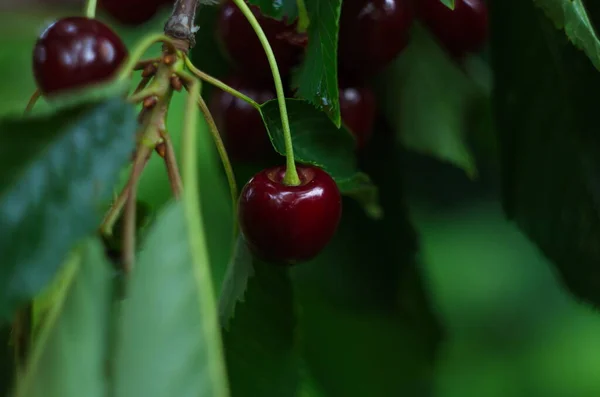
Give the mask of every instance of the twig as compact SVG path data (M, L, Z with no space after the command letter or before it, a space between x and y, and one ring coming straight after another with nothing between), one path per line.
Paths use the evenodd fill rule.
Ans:
M182 42L180 43L176 42L175 45L179 48L177 49L187 53L195 44L195 34L197 30L194 23L199 0L176 0L172 14L164 25L164 34Z

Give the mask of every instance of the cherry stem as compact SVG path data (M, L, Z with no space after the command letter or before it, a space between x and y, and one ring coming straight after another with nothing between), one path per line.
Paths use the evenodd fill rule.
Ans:
M35 91L30 98L26 106L24 113L26 114L32 111L35 105L41 96L41 93L39 89L36 89Z
M114 201L111 207L106 215L100 227L100 233L107 237L111 236L113 232L113 227L121 212L127 200L127 198L131 189L131 185L133 181L130 176L126 186L122 189L120 194Z
M133 268L135 261L136 235L136 212L137 184L148 160L152 152L148 146L142 144L138 146L131 172L129 193L126 199L123 222L123 242L122 261L123 271L128 275Z
M118 74L118 80L125 80L129 79L133 71L135 71L138 66L140 60L148 49L153 45L157 43L162 43L168 46L170 50L174 53L177 51L174 45L171 38L163 34L155 34L147 37L138 44L131 53L126 63L122 65Z
M181 197L183 190L183 186L174 148L172 141L167 133L162 133L161 135L164 141L165 146L166 150L164 159L165 163L167 169L168 177L175 200Z
M263 47L265 52L272 72L277 96L284 135L284 139L286 155L286 171L283 180L283 184L294 186L301 184L296 168L291 134L282 81L273 51L264 32L256 18L244 0L234 0L235 3L251 25Z
M260 111L260 104L244 94L234 89L225 83L215 78L196 68L188 57L185 58L185 63L190 72L200 79L232 95L233 96L246 102L256 109Z
M85 10L85 14L87 18L94 19L95 17L97 6L97 0L87 0Z

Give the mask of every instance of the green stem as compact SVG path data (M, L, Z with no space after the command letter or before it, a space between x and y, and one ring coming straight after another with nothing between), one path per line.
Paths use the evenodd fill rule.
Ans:
M256 109L260 111L260 104L244 94L234 89L223 82L207 74L196 68L188 57L185 57L185 63L190 72L200 79L240 99L246 102Z
M85 14L87 18L94 19L95 17L97 5L97 0L87 0L85 11Z
M250 9L243 0L234 0L235 3L248 20L262 45L267 57L272 73L275 85L284 135L285 148L286 154L286 172L282 182L287 185L295 186L301 183L296 169L294 156L292 139L285 101L285 96L282 82L276 60L274 54L266 36L260 25Z
M28 103L25 109L25 114L26 114L30 113L41 96L41 93L39 89L36 89L36 90L32 95L30 98Z
M176 51L171 39L163 34L155 34L147 37L138 44L130 54L126 63L122 66L118 75L118 80L127 80L135 69L138 62L147 50L153 45L160 42L170 47L171 51L175 53Z
M205 238L204 224L202 216L198 182L197 146L196 135L198 113L196 109L197 99L200 95L200 84L193 78L188 88L188 96L186 100L184 121L182 133L182 176L184 187L182 200L187 221L188 234L190 238L189 245L192 254L194 275L203 288L201 304L202 313L206 316L207 327L203 327L207 340L215 342L209 345L208 354L210 364L208 369L209 377L218 386L213 395L227 397L231 394L228 387L227 373L224 363L219 323L214 292L212 285L212 279Z

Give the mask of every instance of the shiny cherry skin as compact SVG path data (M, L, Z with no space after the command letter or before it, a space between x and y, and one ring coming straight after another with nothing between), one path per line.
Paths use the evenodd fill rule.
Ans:
M342 86L340 89L340 107L342 120L345 126L352 132L356 139L358 149L362 149L369 140L372 134L376 111L376 102L375 95L369 86Z
M64 91L83 87L110 79L127 56L127 50L123 42L108 26L97 20L83 17L68 17L56 21L45 30L38 39L34 49L33 58L33 68L35 79L39 89L43 94L50 95Z
M217 38L225 54L238 70L252 76L255 79L271 79L271 73L268 61L262 46L250 24L233 1L228 0L221 7L217 22ZM301 35L296 32L296 22L288 25L283 21L279 21L261 15L259 8L255 6L249 6L262 27L274 53L278 66L281 75L288 75L294 66L300 63L303 52L307 43L305 35Z
M160 7L167 4L173 4L173 0L99 0L99 7L108 13L114 19L124 25L131 25L133 26L142 24L150 20L157 12Z
M455 0L455 9L451 10L438 0L418 0L417 16L437 38L452 56L460 58L466 54L480 51L484 46L488 37L488 12L486 4L481 0Z
M276 156L275 152L272 146L262 119L258 111L246 102L216 88L212 93L209 103L209 107L223 140L228 153L232 161L237 162L254 163ZM271 84L263 84L255 82L250 78L243 75L233 75L223 80L225 83L259 103L263 103L276 97L275 91Z
M301 182L300 186L289 186L282 183L286 166L279 166L263 170L255 175L242 190L238 206L240 229L251 251L259 258L275 264L290 265L307 261L319 254L334 236L341 217L342 206L340 193L335 182L325 171L313 166L298 165L297 169Z
M366 77L379 71L397 56L408 45L409 33L414 17L411 0L348 0L343 2L340 23L338 54L339 63L341 71L348 76L359 77Z

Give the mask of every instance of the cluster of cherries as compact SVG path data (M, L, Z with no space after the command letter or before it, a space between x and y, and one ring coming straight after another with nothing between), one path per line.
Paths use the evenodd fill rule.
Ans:
M368 79L396 57L407 45L412 22L417 17L426 24L452 56L459 58L469 52L477 51L486 43L487 13L483 0L456 0L455 10L451 11L438 0L406 0L344 0L342 10L338 44L340 103L343 122L354 135L359 149L367 143L372 132L376 109L375 96L367 84ZM277 166L260 171L244 186L238 205L240 228L249 246L256 255L270 262L289 264L305 261L314 257L327 245L336 231L341 215L341 196L336 184L326 172L314 166L298 165L299 185L293 186L284 183L285 166ZM127 56L127 50L121 39L105 24L95 19L76 16L60 19L48 27L37 40L33 56L33 71L40 93L46 97L106 81L112 77ZM262 46L246 18L231 0L227 0L221 5L216 33L225 55L230 59L236 72L224 80L227 84L260 103L275 98L271 72ZM267 159L274 153L260 116L257 111L245 102L218 90L210 101L210 106L230 156L234 162L250 162ZM284 81L289 81L290 72L302 61L307 44L307 36L297 32L297 21L278 21L262 16L254 6L253 11L268 38ZM170 4L175 0L100 0L99 6L121 24L136 25L146 22L163 6Z

